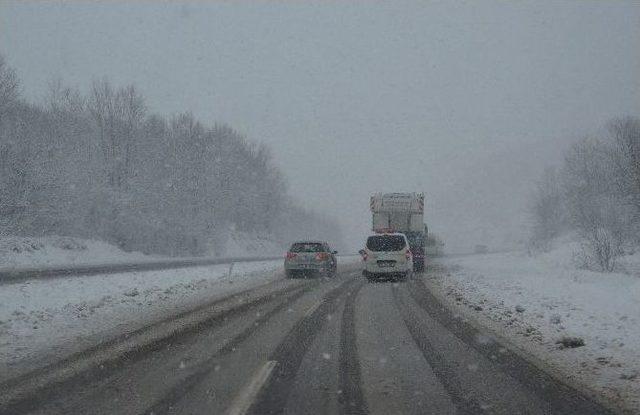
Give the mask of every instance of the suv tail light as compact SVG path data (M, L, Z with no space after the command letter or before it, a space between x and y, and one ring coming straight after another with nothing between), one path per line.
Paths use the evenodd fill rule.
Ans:
M295 253L291 252L287 252L286 255L286 259L289 260L294 258L298 255Z
M320 252L322 253L317 253L315 257L316 260L319 261L327 260L329 257L328 253L324 252Z
M405 256L408 261L410 259L412 255L410 250L408 248L405 253Z
M364 253L363 251L362 256L363 261L367 261L368 257L368 255L365 251Z

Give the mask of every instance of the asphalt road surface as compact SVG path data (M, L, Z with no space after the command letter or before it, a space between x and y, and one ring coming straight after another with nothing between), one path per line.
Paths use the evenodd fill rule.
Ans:
M399 283L368 283L354 267L346 267L333 279L281 280L196 310L198 318L188 315L164 325L178 324L172 333L110 357L116 344L86 352L58 365L1 385L0 413L6 414L351 414L602 414L608 411L572 388L556 381L484 333L478 331L438 303L418 277ZM84 367L76 361L82 360L100 362ZM161 329L149 326L148 332ZM74 367L85 368L74 373Z

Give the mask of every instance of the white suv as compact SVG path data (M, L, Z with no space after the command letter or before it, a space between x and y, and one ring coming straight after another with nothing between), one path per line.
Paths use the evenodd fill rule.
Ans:
M407 238L403 233L385 233L372 235L367 238L365 249L361 252L363 259L364 267L363 274L367 279L372 280L378 277L401 279L405 278L413 271L413 261Z

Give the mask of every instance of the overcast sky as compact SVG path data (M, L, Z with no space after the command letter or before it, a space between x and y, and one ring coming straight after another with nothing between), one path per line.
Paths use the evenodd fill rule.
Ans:
M343 224L347 240L357 246L369 228L368 197L374 191L424 191L427 195L427 222L454 248L465 248L485 239L497 245L505 238L516 239L525 228L528 194L543 166L557 162L569 141L600 128L611 116L640 115L640 1L528 2L317 2L113 2L0 2L0 51L21 76L23 94L32 101L40 100L53 77L86 90L92 79L105 76L118 84L134 83L141 89L151 110L165 114L190 111L207 123L226 122L253 140L268 143L288 179L291 193L304 205L333 216Z

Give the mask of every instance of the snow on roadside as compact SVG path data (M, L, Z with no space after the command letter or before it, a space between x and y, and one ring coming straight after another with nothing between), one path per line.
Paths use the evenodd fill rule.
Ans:
M126 330L131 330L196 306L201 303L226 296L280 277L281 260L234 264L229 276L230 264L169 270L151 271L27 281L15 284L0 285L0 381L37 367L106 340Z
M635 412L640 410L640 275L618 273L606 274L577 269L572 260L575 245L567 244L547 254L531 257L523 253L506 253L447 257L440 260L425 282L453 304L465 308L484 324L503 334L517 345L560 370L570 378L591 386L606 396L625 405ZM564 348L556 341L571 337L584 339L584 347ZM631 255L622 261L626 269L639 269L639 258Z
M103 241L61 236L26 237L12 236L0 236L0 270L27 268L39 268L86 265L98 265L169 259L158 255L148 255L138 252L126 252L113 245ZM214 257L273 257L282 255L287 249L267 235L253 234L234 230L229 232L222 247L218 250L211 246L207 255Z
M112 245L102 241L59 236L26 237L10 236L0 236L0 268L19 268L48 267L72 265L101 264L119 262L128 262L158 258L137 252L126 252Z

